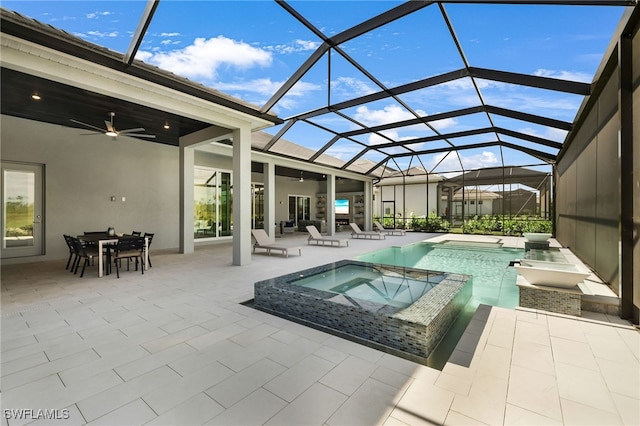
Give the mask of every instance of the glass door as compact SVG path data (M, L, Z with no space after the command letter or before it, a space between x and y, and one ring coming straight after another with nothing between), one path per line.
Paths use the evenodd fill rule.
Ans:
M310 220L310 213L311 197L307 196L301 196L289 195L289 220L295 222L296 226L300 221L306 221Z
M44 251L43 237L44 233L43 200L43 165L2 162L2 237L2 258L8 258L43 255Z
M252 192L252 229L262 228L266 229L264 222L264 184L252 184L251 194Z
M231 236L233 232L233 182L231 173L202 166L195 166L194 171L194 239Z

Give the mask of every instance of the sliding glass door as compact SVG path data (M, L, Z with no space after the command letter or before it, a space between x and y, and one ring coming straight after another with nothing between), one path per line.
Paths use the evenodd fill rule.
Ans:
M303 220L310 220L310 213L311 199L309 196L305 196L289 195L289 221L293 221L297 224Z

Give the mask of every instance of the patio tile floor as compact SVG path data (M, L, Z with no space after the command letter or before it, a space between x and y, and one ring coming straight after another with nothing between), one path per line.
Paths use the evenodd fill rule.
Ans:
M254 281L358 255L374 249L443 237L432 234L409 233L379 241L351 240L348 248L305 246L306 234L286 235L278 243L303 246L302 256L254 254L250 265L231 266L231 244L200 245L193 254L154 252L154 267L143 275L132 271L98 278L95 266L88 269L82 279L64 270L65 260L2 267L1 361L2 425L42 424L109 425L251 425L256 424L281 425L556 424L640 424L640 332L617 318L586 312L579 318L522 309L492 308L468 368L448 362L442 372L239 304L253 297ZM55 420L33 419L40 409L68 409L68 419ZM451 238L503 241L507 246L523 246L522 238L455 236ZM10 410L33 409L18 419Z

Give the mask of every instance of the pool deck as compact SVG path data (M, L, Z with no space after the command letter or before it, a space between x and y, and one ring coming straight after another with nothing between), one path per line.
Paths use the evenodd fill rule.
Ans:
M28 424L31 420L7 418L9 409L34 409L23 414L34 417L39 409L66 409L57 415L70 418L32 424L81 425L231 425L400 425L445 424L529 425L640 424L640 332L615 316L585 312L582 318L518 309L492 308L482 325L473 329L479 336L468 368L448 362L441 372L253 309L239 304L253 297L253 282L383 248L424 240L467 239L504 243L508 247L525 247L523 238L409 233L405 236L391 236L384 240L351 240L349 247L306 246L306 234L288 235L277 242L302 247L302 256L253 255L251 265L231 266L231 244L199 246L193 254L153 253L153 267L143 275L134 271L98 278L94 266L81 279L64 270L65 260L2 267L1 362L2 413L4 425ZM594 279L593 287L609 298L605 288Z

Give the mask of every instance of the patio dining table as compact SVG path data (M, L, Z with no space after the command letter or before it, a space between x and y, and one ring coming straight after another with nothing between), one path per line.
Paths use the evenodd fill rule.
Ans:
M77 238L88 243L97 244L99 253L102 254L105 246L113 245L117 244L120 239L125 238L134 238L134 236L125 234L121 235L110 235L107 233L102 234L96 233L92 233L90 234L78 235ZM145 242L144 247L144 263L142 266L146 271L148 268L148 237L143 237ZM101 254L99 257L99 272L98 270L99 277L103 277L104 266L103 263L103 257Z

